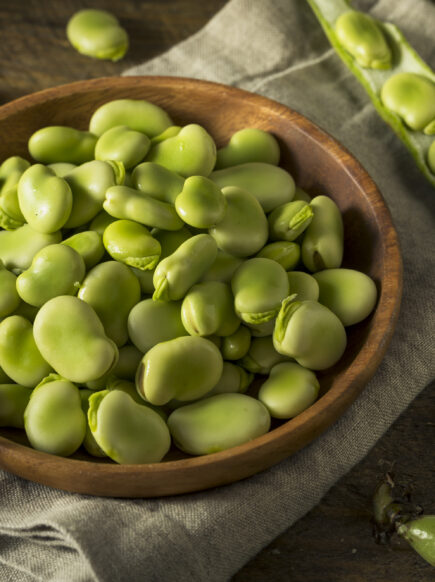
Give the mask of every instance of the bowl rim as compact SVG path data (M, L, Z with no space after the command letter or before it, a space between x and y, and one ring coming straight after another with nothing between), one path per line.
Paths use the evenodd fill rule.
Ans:
M134 84L145 84L158 90L181 83L187 88L198 90L199 87L212 89L217 99L229 95L238 97L258 107L271 110L293 126L307 138L319 145L338 161L349 177L359 189L363 189L370 205L376 209L375 218L379 230L382 222L381 243L384 253L384 269L382 277L382 288L373 318L381 312L390 326L381 330L374 324L369 332L363 345L349 367L335 380L328 391L303 413L255 439L227 450L202 456L142 465L120 465L62 457L39 451L0 436L0 466L20 476L28 476L30 468L42 463L48 471L55 471L61 467L85 474L90 471L108 477L131 475L137 478L160 474L170 481L180 470L193 472L210 468L223 470L227 462L231 457L233 466L244 463L248 452L271 451L276 441L280 439L279 460L286 458L316 438L334 422L356 398L376 371L388 347L399 314L402 289L402 263L398 238L390 213L382 196L373 180L359 162L339 141L306 117L291 108L269 98L238 88L213 82L185 77L159 76L125 76L121 77L104 77L70 83L50 88L23 96L0 107L0 121L49 100L57 100L73 93L78 94L87 93L91 90L100 90L112 84L118 88L127 88ZM185 490L127 496L146 497L192 492L195 488L191 487ZM258 471L245 470L237 479L229 479L224 474L217 485L227 483L249 476ZM355 376L350 369L365 359L369 354L371 365L363 368ZM87 490L79 491L72 482L70 487L62 487L67 490L94 494ZM292 450L291 444L295 438L304 444ZM35 481L50 484L35 471ZM278 461L271 455L271 461L264 469ZM20 457L19 466L15 466L18 452ZM123 496L115 491L107 495ZM201 489L213 487L213 483Z

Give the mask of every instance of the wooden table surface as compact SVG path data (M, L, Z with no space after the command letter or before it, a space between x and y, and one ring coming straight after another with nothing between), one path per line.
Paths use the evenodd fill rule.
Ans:
M433 387L425 390L376 445L365 459L335 485L312 511L262 551L233 578L234 582L286 581L299 582L428 582L435 579L434 570L403 544L396 542L392 548L375 544L371 530L370 499L379 476L394 465L396 474L415 483L415 497L425 508L427 513L435 513L433 459L435 404ZM0 0L0 102L4 102L41 89L82 79L120 74L125 69L155 56L197 31L225 4L225 0L151 0L146 2L137 0L94 0L89 4L81 0ZM64 29L69 17L77 10L89 7L107 9L117 16L129 33L131 45L127 56L118 63L94 60L78 54L68 43Z

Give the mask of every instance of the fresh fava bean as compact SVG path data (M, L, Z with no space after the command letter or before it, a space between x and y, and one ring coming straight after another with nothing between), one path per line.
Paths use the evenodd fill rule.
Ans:
M219 249L215 260L211 266L202 277L202 281L218 281L230 283L233 276L238 267L242 264L242 259L220 250Z
M16 276L4 267L0 260L0 318L3 318L13 313L17 308L21 301L16 289Z
M106 198L103 204L103 207L107 213L116 218L123 219L130 219L150 227L155 227L167 230L177 230L183 228L183 222L172 205L153 198L138 190L121 185L110 187L106 192Z
M184 222L196 228L209 228L221 222L225 214L226 208L226 200L221 191L212 181L207 178L200 176L193 176L186 179L182 191L177 197L175 203L175 209Z
M17 184L14 187L3 192L0 196L0 227L6 230L14 230L25 224L25 219L19 206L17 188Z
M43 357L40 352L34 340L32 325L28 320L21 316L14 315L6 318L0 323L0 365L5 372L14 382L32 388L37 385L40 381L52 371L51 367Z
M87 230L76 234L62 241L61 243L70 247L80 254L84 261L87 270L88 270L100 262L103 257L105 249L102 240L102 236L98 232L91 230Z
M128 333L131 340L136 347L143 353L148 352L151 348L159 343L187 335L187 332L182 323L181 316L181 302L168 301L170 302L153 301L152 299L145 299L133 307L128 316Z
M144 354L133 345L124 345L119 350L119 356L118 361L113 370L113 375L119 378L134 381L136 372L143 355Z
M289 419L296 416L312 405L317 398L320 385L314 373L294 362L286 362L275 365L272 369L269 377L261 386L258 396L259 400L265 405L272 417L283 419Z
M65 225L70 215L72 207L72 193L69 185L64 179L56 176L53 170L41 164L35 164L23 173L18 184L18 199L21 210L26 220L33 229L44 234L50 234L55 232Z
M175 252L160 262L155 269L153 280L155 291L153 295L154 300L173 301L183 298L191 287L198 282L214 261L217 255L217 246L215 241L210 235L204 234L200 234L190 238L180 245Z
M88 132L75 129L71 127L63 126L47 126L36 131L30 138L28 144L29 153L36 161L45 164L49 164L63 162L74 164L82 164L94 159L94 151L97 140L96 136Z
M132 173L132 178L133 186L150 196L164 202L174 204L177 197L183 188L184 180L181 176L174 172L159 164L150 162L145 162L135 167Z
M430 135L435 133L435 83L430 79L422 75L418 75L414 73L402 72L394 75L387 80L382 87L381 94L381 99L384 105L403 119L407 126L416 131L422 131L427 134Z
M327 307L337 315L345 327L351 325L358 323L367 317L373 311L377 298L377 291L376 286L372 279L363 273L349 269L330 269L313 274L319 286L319 296L318 301Z
M78 294L79 299L91 305L102 322L106 335L115 342L118 347L123 345L128 341L127 320L130 311L140 300L140 285L138 280L127 266L116 261L107 261L93 267L85 277ZM110 288L110 293L106 292Z
M82 443L86 432L86 418L81 406L81 400L79 390L74 384L54 374L40 383L33 391L24 414L24 422L26 434L33 448L48 453L64 456L68 456L75 452Z
M86 419L86 430L84 439L82 444L88 453L93 456L101 458L107 456L102 450L96 442L91 432L87 418L87 414L89 407L89 399L91 395L95 393L94 391L86 388L80 388L80 394L82 409L85 415Z
M428 165L431 171L435 174L435 140L434 140L429 148L427 158Z
M276 241L265 246L257 255L257 257L266 258L273 260L280 264L286 271L294 269L299 262L301 253L299 245L295 242L281 241Z
M127 394L121 390L108 390L96 393L89 398L88 422L95 440L104 452L113 460L119 463L137 464L144 463L153 463L161 461L170 448L171 439L167 425L157 412L148 407L137 403Z
M304 301L295 301L293 295L284 300L277 318L273 335L273 342L276 350L280 353L295 359L300 365L313 370L322 370L330 367L338 361L343 353L347 342L345 330L340 320L333 312L323 305L317 302L308 300Z
M435 536L435 515L424 515L401 524L397 529L398 534L404 538L418 554L431 565L435 566L434 544Z
M237 187L224 187L222 192L226 199L227 203L227 208L223 220L218 224L209 230L210 235L214 238L219 249L237 257L246 257L254 254L260 250L266 243L268 236L268 226L267 219L261 206L257 199L250 193Z
M35 319L34 326L34 337L39 350L47 362L63 377L73 382L82 383L99 378L109 371L117 363L118 351L115 343L106 336L103 325L92 307L78 298L69 296L59 296L49 301L42 306Z
M57 162L49 164L48 163L48 167L53 170L58 177L63 177L67 174L69 173L77 167L77 165L72 163L64 162Z
M146 295L152 295L154 292L153 278L154 274L154 270L149 270L145 271L134 267L129 267L134 274L137 278L139 282L141 289L142 293Z
M182 128L177 135L154 145L151 149L147 157L147 161L153 162L161 165L168 169L173 171L184 177L195 176L209 176L212 171L216 161L216 147L212 138L204 128L197 124L191 124Z
M293 199L293 201L304 201L308 203L312 202L311 201L311 196L301 188L297 186L295 188L295 193Z
M137 268L143 270L153 270L159 259L161 251L160 243L152 237L148 229L144 226L136 222L129 220L117 220L109 225L105 230L103 236L103 243L108 253L116 260Z
M99 137L95 147L95 160L115 160L123 163L126 169L130 169L140 163L145 157L151 145L150 139L143 133L131 129L126 126L121 125L110 128Z
M269 374L272 368L279 363L289 360L289 357L278 352L276 350L273 344L272 336L252 338L249 349L246 355L240 360L239 364L245 369L253 373L258 374L265 375Z
M289 284L289 294L296 294L296 299L299 301L308 300L317 301L319 297L319 285L316 279L311 275L304 272L295 271L291 271L287 273Z
M160 260L167 257L175 251L182 243L191 238L192 234L187 228L188 227L183 226L182 228L175 231L172 231L160 229L155 229L152 231L152 235L155 239L159 241L161 245L161 251Z
M36 307L40 307L50 299L59 295L72 295L76 294L85 275L86 269L84 261L80 254L70 247L60 244L46 246L35 254L30 267L18 276L16 283L18 294L25 302Z
M244 394L219 394L189 405L184 406L172 412L168 419L168 425L176 445L186 453L194 455L203 455L222 451L249 441L266 433L270 427L270 416L265 406L257 400Z
M306 230L302 242L302 259L304 264L310 271L314 272L325 269L337 268L341 266L343 255L344 246L343 237L343 223L340 211L334 201L326 196L317 196L312 200L311 205L314 213L312 221Z
M72 46L80 53L93 58L116 61L122 59L127 51L129 43L127 32L121 27L119 22L115 16L104 10L88 9L84 9L74 14L68 22L66 31L68 39Z
M207 398L216 394L231 393L245 393L249 386L253 382L254 374L248 372L243 368L230 362L225 362L224 360L222 374L218 382L209 393L208 393L202 398Z
M46 246L61 242L61 233L57 232L49 234L45 234L35 231L31 226L27 224L13 231L0 231L0 260L3 261L5 267L10 270L23 271L30 267L33 258L37 252Z
M24 412L32 392L32 388L27 387L17 384L4 384L0 383L0 426L7 427L24 428Z
M234 310L234 300L229 285L225 283L214 281L209 281L196 284L189 290L183 301L181 309L181 317L184 327L190 335L205 336L213 335L222 336L227 336L232 334L237 330L240 325L240 321Z
M221 350L224 360L239 360L247 354L251 343L251 331L246 327L242 325L237 329L237 331L230 335L223 338L222 343Z
M391 69L392 53L384 34L377 21L370 16L361 12L355 10L351 10L342 14L337 20L335 27L335 31L338 39L346 50L350 53L361 66L376 69Z
M169 127L160 134L151 138L151 142L152 144L156 144L161 142L171 137L178 135L182 128L181 126L176 126L174 125Z
M92 115L89 126L89 131L95 135L100 136L109 129L116 126L124 125L134 130L144 133L150 138L160 134L172 124L171 119L165 111L156 105L144 100L120 99L107 102L98 108Z
M4 187L5 181L13 174L17 173L20 175L30 166L30 162L26 160L20 156L11 156L3 161L0 167L0 190Z
M282 168L269 164L257 162L243 164L225 169L215 171L210 175L210 179L214 181L220 189L229 186L238 187L251 193L258 201L266 214L279 206L292 200L295 192L295 184L291 175Z
M163 405L175 398L182 401L194 400L201 397L212 389L220 379L223 368L223 361L219 349L210 341L202 337L186 336L159 343L150 349L143 358L139 366L136 378L136 387L140 395L151 404Z
M105 230L109 224L116 221L116 219L108 214L105 210L101 210L95 217L92 221L89 228L91 230L96 232L102 237Z
M251 162L261 162L274 165L278 165L280 157L280 150L279 145L275 137L266 131L254 128L245 128L233 134L227 146L222 148L217 151L216 170Z
M294 241L300 234L304 232L311 222L313 217L313 211L310 205L303 201L293 201L278 207L272 211L268 218L270 234L271 240L286 241Z

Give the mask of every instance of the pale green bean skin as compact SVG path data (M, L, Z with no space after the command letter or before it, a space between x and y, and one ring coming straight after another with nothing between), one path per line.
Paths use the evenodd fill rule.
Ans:
M63 240L62 244L70 247L80 254L84 261L87 270L91 269L95 265L100 262L103 257L105 249L102 240L102 236L98 232L91 230L83 231Z
M6 181L13 175L22 175L22 173L30 167L30 162L26 160L20 156L11 156L3 161L0 167L0 192L4 187ZM17 180L15 183L19 182Z
M89 126L89 131L95 135L100 136L110 128L121 125L125 125L131 129L145 134L150 138L160 134L173 123L167 113L160 107L145 100L120 99L107 102L99 107L92 115Z
M311 222L304 234L301 247L302 251L302 260L306 268L312 272L314 272L325 269L338 268L341 266L344 248L344 242L343 223L341 213L334 201L326 196L317 196L312 200L311 204L314 214Z
M377 69L387 69L391 68L392 58L392 53L384 34L381 28L375 19L368 15L358 11L351 10L342 14L337 20L335 27L335 31L338 39L343 46L355 59L362 67Z
M61 243L61 235L60 231L48 234L45 234L35 231L30 225L26 224L21 227L13 231L0 231L0 259L7 269L19 271L23 271L29 268L35 254L43 248L51 244Z
M185 180L183 189L176 199L175 204L175 209L184 222L191 226L198 228L209 228L220 222L224 217L226 209L226 200L221 191L211 180L202 176L191 176Z
M162 133L151 138L151 142L152 144L156 144L161 142L171 137L175 137L181 131L182 127L173 125L164 130Z
M434 544L435 540L435 515L423 515L401 524L397 529L398 534L404 538L421 557L433 566L435 566Z
M317 398L320 386L314 372L305 368L294 362L286 362L275 365L271 370L269 377L261 386L258 396L259 400L264 404L273 418L285 419L289 419L294 417L301 413L314 403Z
M12 315L3 320L0 324L0 365L7 375L15 382L24 386L33 388L46 376L53 371L51 367L41 354L35 342L32 325L28 320L21 316L16 315Z
M19 156L12 156L4 161L0 167L0 227L9 230L13 230L23 225L25 220L19 205L17 187L22 174L30 167L30 163Z
M257 257L266 258L276 261L278 263L287 271L294 269L299 263L301 252L299 244L294 242L282 241L275 241L264 246L257 255Z
M218 382L211 391L206 394L203 398L207 398L216 394L233 393L245 393L252 382L254 378L254 374L248 372L240 366L233 363L224 361L222 374Z
M143 270L153 270L159 260L161 251L160 243L152 237L149 231L144 225L128 220L117 220L109 225L105 230L103 236L103 243L107 251L111 257L130 266Z
M127 32L121 27L119 22L115 16L104 10L90 9L85 9L79 11L72 16L68 22L66 31L68 39L72 46L80 53L87 56L99 59L117 61L123 58L128 48L129 42Z
M289 357L278 352L275 349L271 335L263 337L255 337L251 340L248 352L241 359L239 363L243 368L255 374L267 375L275 365L289 360Z
M233 361L242 359L248 352L251 344L251 332L246 326L241 325L234 333L222 339L221 352L223 356L224 360L229 360Z
M128 340L127 320L131 310L140 300L141 291L139 281L127 266L116 261L106 261L95 266L86 276L78 293L78 298L92 306L102 323L106 334L119 347L123 346ZM109 288L111 293L106 293Z
M95 393L89 399L88 419L90 428L97 444L111 459L121 464L131 464L154 463L161 461L170 448L171 440L169 431L165 422L157 412L148 407L137 403L124 391L115 389Z
M150 140L144 133L133 130L125 126L121 125L110 128L99 137L95 147L95 160L115 160L123 163L126 169L131 169L142 161L148 152L151 144Z
M86 418L81 406L81 400L78 388L72 383L62 378L48 379L40 383L32 393L24 414L24 421L26 434L33 448L48 453L63 456L68 456L75 452L82 443L86 432Z
M38 162L44 164L62 163L81 164L90 161L94 158L94 152L97 139L93 134L70 127L64 126L48 126L40 129L33 133L28 142L28 147L30 155Z
M296 271L291 271L287 273L289 284L289 295L296 294L296 298L298 301L309 300L317 301L319 297L319 285L316 279L311 275L304 272Z
M73 200L69 184L62 178L56 176L53 170L41 164L35 164L25 171L18 182L18 199L21 210L28 224L35 230L43 234L50 234L56 232L65 225L71 213Z
M270 235L271 240L284 241L293 241L303 233L311 223L313 216L313 210L309 203L302 201L292 201L276 208L270 214L268 218Z
M180 449L189 454L196 455L203 455L222 451L249 441L266 433L270 427L270 415L262 403L255 399L243 394L233 394L229 393L215 395L192 404L180 408L171 413L168 419L168 425L175 443Z
M230 283L235 272L242 263L242 259L229 254L219 249L218 253L214 262L206 272L202 278L202 281L219 281L227 283Z
M271 164L277 166L280 158L280 150L279 145L275 137L271 134L265 131L255 128L246 128L240 130L233 134L227 146L218 149L215 170L221 169L251 162L259 162Z
M115 343L106 336L103 325L92 307L80 299L70 296L58 296L43 305L36 316L33 330L36 344L42 355L58 374L73 382L84 383L99 378L105 374L116 364L118 357L118 350Z
M0 383L0 426L5 427L24 428L24 412L28 403L32 390L33 389L19 384L12 384Z
M139 366L136 378L136 387L140 395L151 404L164 405L174 398L183 401L195 400L203 396L215 386L221 377L223 366L223 360L219 349L209 340L201 337L185 336L157 344L146 353Z
M177 197L183 188L184 182L184 178L178 174L157 163L145 162L136 166L132 173L132 178L133 186L146 194L163 202L174 204Z
M66 162L56 162L48 164L48 167L53 170L58 177L63 177L77 167L77 165L72 163Z
M91 231L95 231L97 233L102 237L106 228L112 223L116 221L116 219L108 214L105 210L101 210L95 217L91 222L89 227Z
M16 289L16 276L11 272L5 268L0 260L0 319L6 317L11 314L17 309L21 299L20 298Z

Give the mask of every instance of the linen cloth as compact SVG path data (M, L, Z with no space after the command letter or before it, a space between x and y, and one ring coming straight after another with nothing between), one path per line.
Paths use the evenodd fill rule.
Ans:
M404 291L400 319L388 352L372 381L340 420L308 447L273 468L240 483L186 496L147 500L105 499L66 493L29 482L0 471L0 581L5 582L106 582L225 581L269 542L312 508L338 479L362 459L409 403L434 378L433 335L434 260L433 217L435 191L416 168L410 154L377 114L362 88L334 53L307 3L300 0L232 0L198 33L160 57L130 70L126 74L180 75L227 83L268 96L296 109L338 138L361 162L378 184L389 206L400 237L404 263ZM384 0L356 2L358 8L398 25L425 60L433 66L435 58L434 38L435 6L428 0L401 1Z

